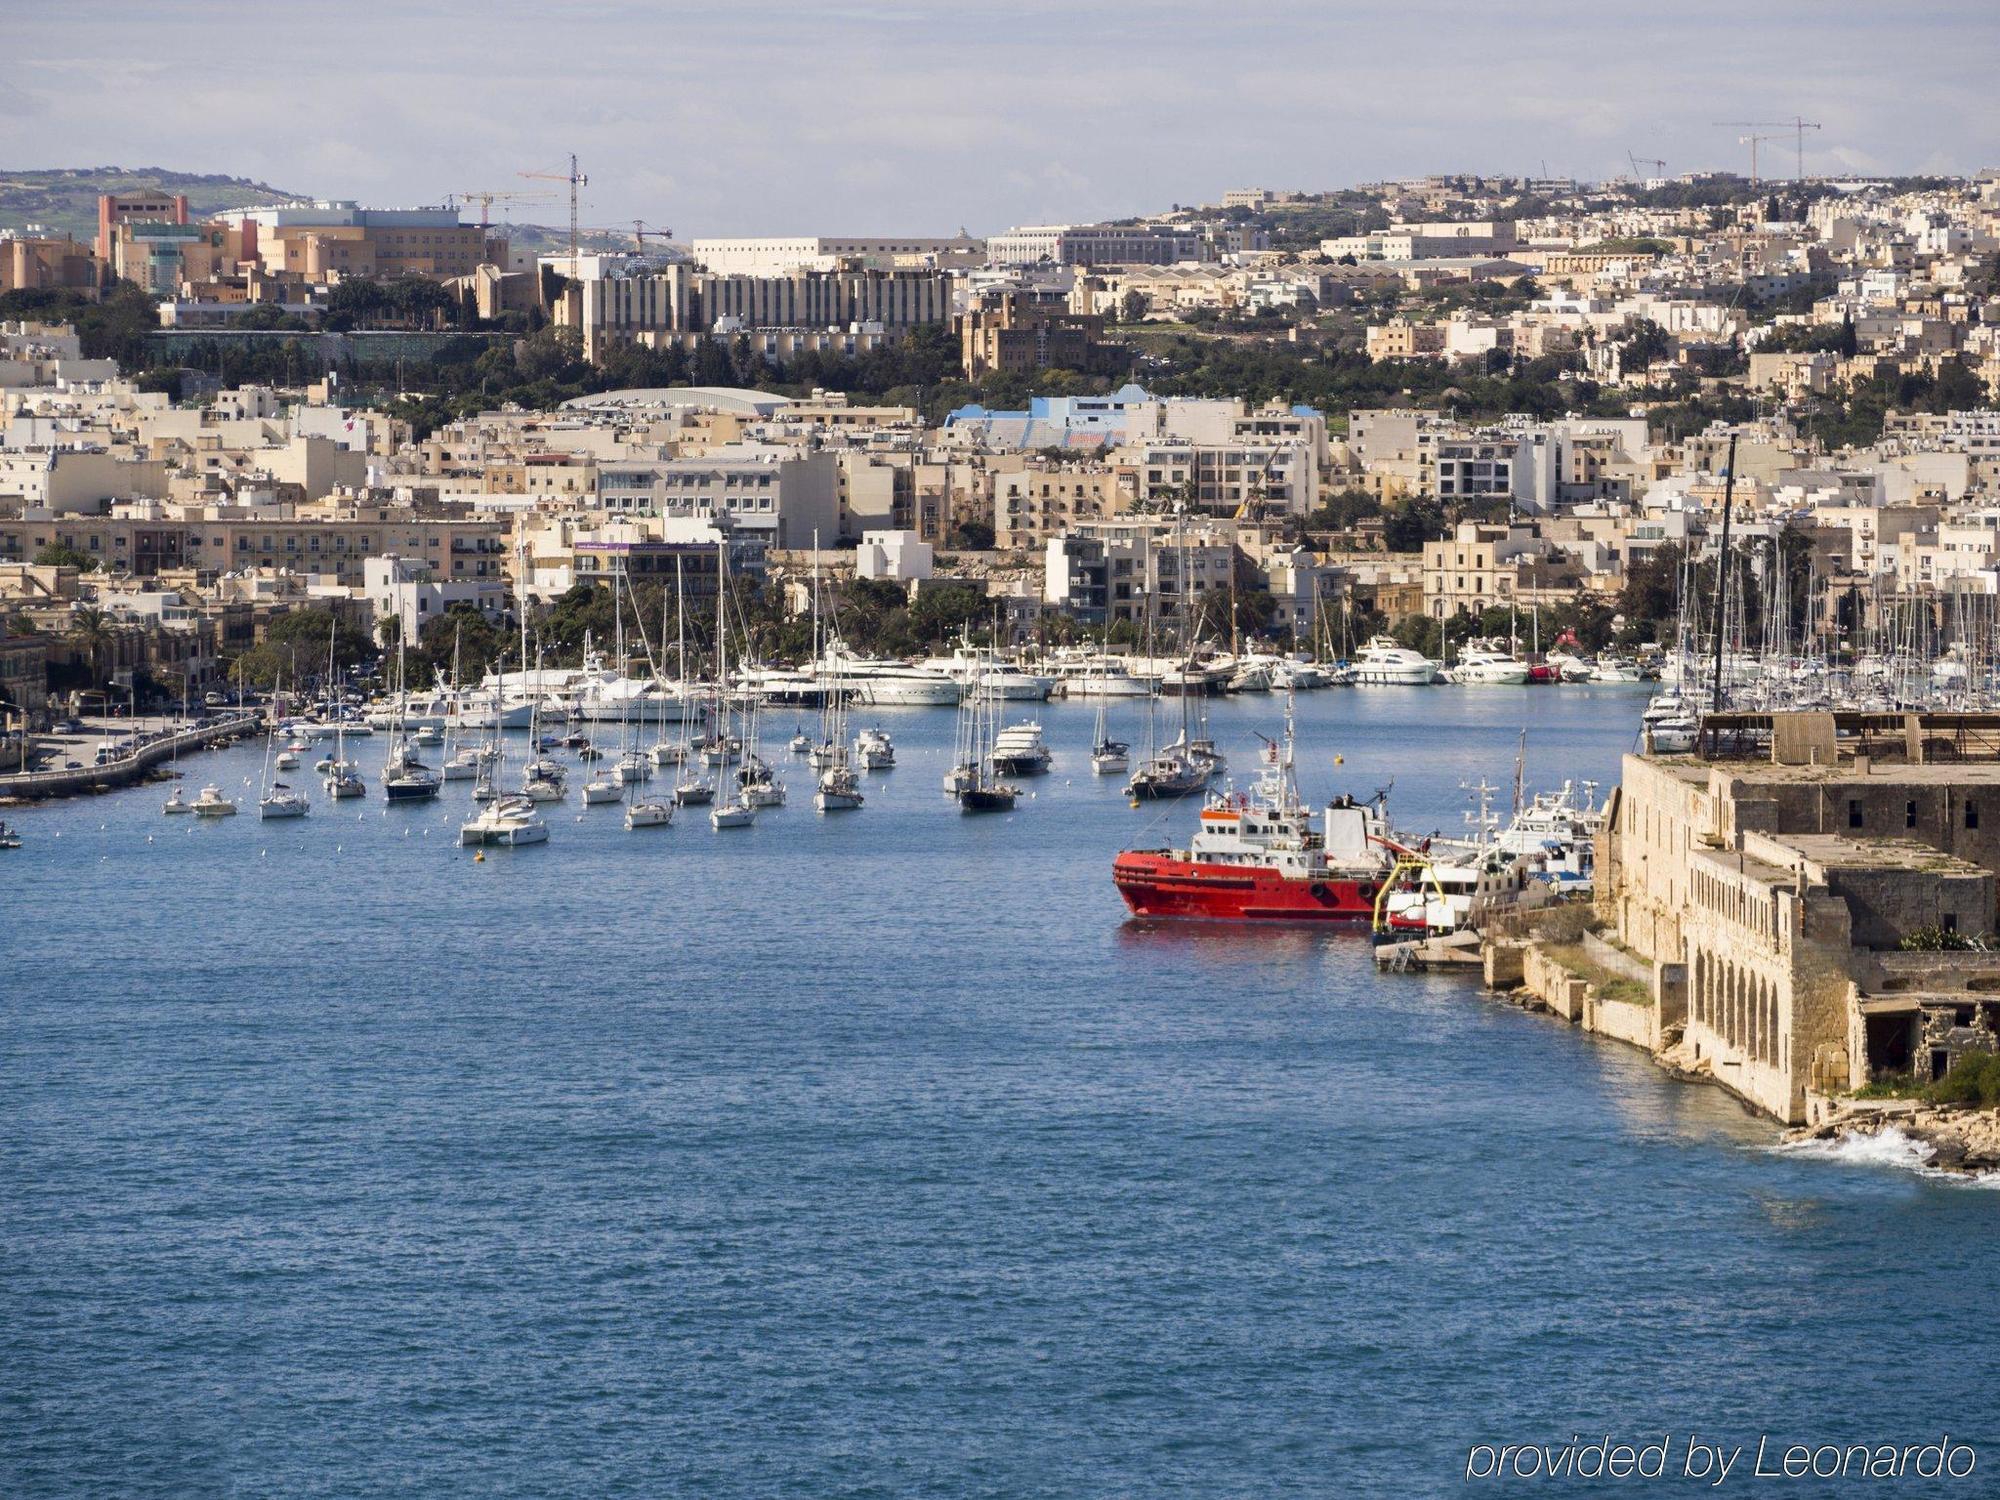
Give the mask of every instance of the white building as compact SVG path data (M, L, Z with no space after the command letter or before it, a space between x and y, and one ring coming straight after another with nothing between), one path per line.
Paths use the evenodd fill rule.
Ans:
M721 274L767 277L788 276L800 271L832 271L845 262L860 262L864 268L881 269L949 264L983 257L986 242L962 233L949 237L901 236L855 237L805 236L695 239L690 246L690 258L708 271Z
M393 554L366 558L363 567L363 592L377 621L390 616L399 620L404 639L415 641L429 621L445 614L453 605L471 604L490 620L498 622L507 612L511 601L508 586L503 578L438 579L422 560Z
M856 554L856 577L867 580L883 580L904 583L931 579L933 575L933 547L921 540L917 532L906 530L871 530L864 533Z

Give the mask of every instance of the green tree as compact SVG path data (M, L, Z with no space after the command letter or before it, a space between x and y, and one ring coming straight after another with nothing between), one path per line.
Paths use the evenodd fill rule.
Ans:
M83 572L96 571L99 566L99 559L89 554L63 544L48 544L38 549L33 557L33 563L38 566L73 567Z
M104 658L115 641L114 633L108 617L102 609L84 605L74 611L68 636L85 651L92 687L102 683L107 675L103 666Z

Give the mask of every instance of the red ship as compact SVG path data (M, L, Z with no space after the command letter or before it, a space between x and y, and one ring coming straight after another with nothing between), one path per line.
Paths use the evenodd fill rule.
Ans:
M1254 792L1211 795L1187 850L1124 850L1113 859L1113 881L1136 916L1258 921L1364 921L1373 918L1377 896L1399 853L1389 836L1380 801L1363 804L1343 796L1326 807L1315 832L1312 813L1298 797L1292 774L1292 731L1288 712L1285 745L1268 744L1263 773Z

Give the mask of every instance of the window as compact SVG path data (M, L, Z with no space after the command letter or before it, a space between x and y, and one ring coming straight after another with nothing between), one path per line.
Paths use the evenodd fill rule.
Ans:
M1847 826L1851 829L1858 829L1864 827L1864 820L1862 806L1858 800L1850 799L1848 803L1847 815Z
M1964 813L1964 827L1968 829L1977 829L1979 825L1979 809L1976 801L1968 801L1965 806Z
M1905 828L1915 828L1917 824L1917 804L1915 800L1906 801L1905 818Z

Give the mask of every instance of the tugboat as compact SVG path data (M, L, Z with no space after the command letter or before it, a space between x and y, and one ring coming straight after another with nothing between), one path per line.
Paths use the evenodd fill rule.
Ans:
M1112 877L1135 916L1258 921L1371 920L1381 885L1393 867L1398 849L1388 833L1381 797L1364 804L1344 795L1324 808L1321 833L1312 828L1314 814L1299 798L1293 773L1293 726L1289 700L1283 744L1267 742L1262 773L1251 793L1221 792L1209 795L1189 848L1177 850L1127 850L1114 857Z

